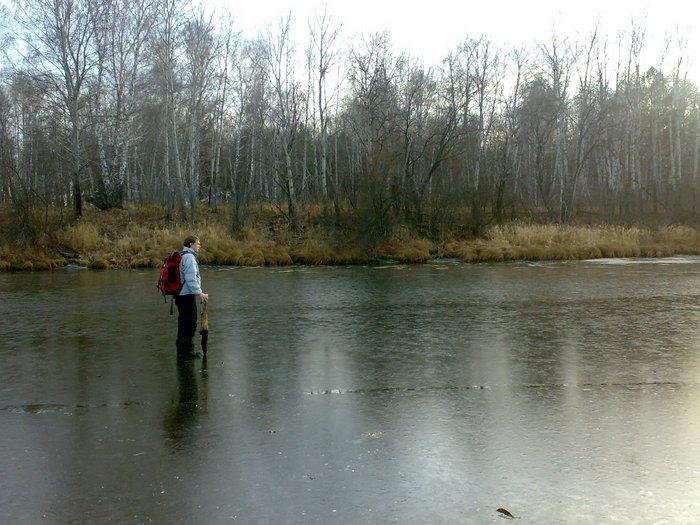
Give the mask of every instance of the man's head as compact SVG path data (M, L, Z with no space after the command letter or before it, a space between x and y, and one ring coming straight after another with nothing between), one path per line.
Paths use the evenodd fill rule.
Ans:
M199 249L201 244L199 238L196 236L189 236L185 238L184 243L183 243L185 247L188 247L192 249L197 252L199 252Z

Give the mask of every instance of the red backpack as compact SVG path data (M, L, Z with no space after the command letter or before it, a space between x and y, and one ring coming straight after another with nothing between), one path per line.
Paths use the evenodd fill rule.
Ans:
M164 261L157 287L163 295L169 295L176 296L180 293L182 286L180 276L180 262L182 259L182 254L176 251L168 254Z

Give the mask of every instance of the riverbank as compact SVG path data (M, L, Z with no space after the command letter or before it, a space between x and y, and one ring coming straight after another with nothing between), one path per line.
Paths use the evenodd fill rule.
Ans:
M681 225L652 228L631 226L534 224L517 222L489 227L481 238L460 238L456 234L444 235L442 239L431 239L405 228L397 228L392 235L369 240L358 235L322 227L318 224L308 224L293 232L262 212L235 236L231 234L227 214L202 211L198 220L189 222L167 220L162 209L139 210L88 211L80 221L39 235L30 242L9 242L0 248L0 271L45 271L72 264L98 269L150 267L161 267L165 253L181 248L184 237L192 233L199 235L203 242L200 263L211 265L233 265L250 266L304 264L315 265L341 265L364 264L388 260L406 263L423 263L435 258L452 258L470 262L517 260L569 260L608 257L656 257L683 254L700 254L700 229Z

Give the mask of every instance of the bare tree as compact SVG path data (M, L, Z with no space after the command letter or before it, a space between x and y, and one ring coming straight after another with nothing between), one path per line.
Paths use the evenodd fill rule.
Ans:
M299 137L301 120L304 113L304 91L299 81L295 76L294 49L290 35L291 14L286 19L282 19L276 33L268 32L268 40L267 73L273 96L271 119L277 150L280 155L275 167L288 204L288 219L292 228L296 228L298 219L298 201L296 175L293 160L293 151Z
M232 220L232 228L234 232L239 230L243 224L242 210L249 203L256 181L261 179L262 165L260 157L264 148L265 128L267 124L269 110L266 56L268 52L266 43L261 40L246 44L234 69L234 80L232 86L232 97L236 100L233 104L235 111L233 116L231 133L235 135L235 142L230 153L227 188L231 192ZM258 190L260 201L264 198L262 191Z
M65 108L70 128L70 137L68 143L72 167L72 192L74 212L79 217L82 213L82 201L81 174L85 167L82 141L84 129L85 104L83 98L86 80L95 64L95 57L93 43L98 20L102 9L102 4L85 0L18 0L17 20L23 30L24 39L28 52L25 63L39 73L43 74L60 96Z
M641 211L642 204L640 187L642 179L641 170L642 127L641 120L642 104L641 100L642 86L641 63L641 56L645 37L645 33L639 25L633 23L629 36L629 42L627 50L626 63L623 68L619 69L617 84L623 88L621 92L627 112L624 122L624 148L619 157L621 161L621 186L619 206L619 212L630 216L635 203Z
M326 8L322 14L317 15L313 25L310 25L311 41L308 52L309 67L313 74L313 83L315 108L318 118L318 128L319 172L322 199L326 200L328 195L329 177L328 169L329 145L329 123L331 119L329 113L338 107L331 108L332 101L337 99L336 94L339 86L329 92L328 80L333 68L338 65L340 54L337 43L342 26L335 26ZM340 191L337 170L332 185L332 197L335 215L337 221L340 214ZM335 73L339 78L339 73L336 69ZM340 82L338 77L335 82Z
M187 99L187 112L185 117L187 124L185 136L187 144L186 161L187 170L185 180L189 193L189 198L191 217L195 219L195 210L198 202L201 177L200 155L201 147L201 127L207 102L205 99L213 79L213 68L214 58L217 52L213 32L213 25L211 19L206 17L202 10L198 10L191 19L186 22L183 28L186 95Z
M93 102L94 112L92 117L99 154L98 192L91 199L101 209L121 205L124 196L129 201L135 190L130 172L130 155L137 137L135 126L138 80L144 66L144 47L155 13L153 0L107 0L96 32L97 63Z
M691 184L691 171L684 166L683 159L683 136L682 132L686 118L686 114L691 97L687 96L683 92L687 85L687 70L684 72L686 56L686 40L677 34L676 45L676 59L672 70L671 99L669 121L670 168L671 172L670 176L674 194L677 195L676 203L679 210L684 212L692 207L693 188Z
M350 167L351 179L356 172L360 180L349 182L354 192L349 196L353 207L370 208L372 225L381 231L387 229L387 216L397 196L391 192L393 173L397 168L392 162L392 155L396 148L398 115L397 79L404 65L405 56L394 56L387 33L372 35L369 40L363 42L362 49L351 51L349 77L351 89L349 103L345 118L352 135L351 147L355 151L353 163Z
M598 129L599 112L600 108L596 106L594 87L594 70L596 57L599 52L598 32L597 28L590 36L588 43L579 56L583 59L576 62L576 76L578 80L578 88L574 103L569 119L572 124L572 146L574 150L564 186L561 193L560 220L565 223L570 220L574 211L573 207L581 176L592 153L596 142L595 134Z
M500 52L484 37L477 39L468 39L459 45L458 51L447 60L450 90L450 99L459 123L461 148L464 153L460 160L463 172L467 175L462 186L471 210L471 225L473 233L479 233L485 223L483 213L490 200L488 196L492 183L487 163L488 147L496 127L502 88L502 70Z
M220 182L222 148L227 118L227 111L231 97L231 83L234 72L238 66L240 51L240 33L233 30L233 21L229 14L224 21L219 44L217 48L221 51L214 57L217 62L216 67L216 73L213 122L213 136L211 140L211 150L210 172L208 194L208 202L211 207L215 207L218 201L219 186ZM240 159L240 141L238 141L238 155L235 159Z
M178 110L181 98L180 61L181 37L185 21L183 14L183 6L180 0L159 0L158 15L152 41L156 72L158 76L163 104L164 169L168 191L165 196L168 209L172 213L173 195L179 206L181 217L186 220L186 215L184 191L185 182L180 154L180 140Z
M550 44L540 46L545 66L545 72L551 83L552 94L555 103L554 148L554 178L558 187L558 217L561 222L566 222L568 215L566 196L569 183L569 172L568 147L569 131L568 127L570 111L569 102L569 90L572 66L577 59L578 50L566 41L561 43L555 34Z
M508 182L512 182L511 190L511 199L514 200L522 194L523 179L522 175L523 147L519 138L520 122L518 118L518 109L523 85L527 76L528 57L526 49L522 47L510 50L506 58L505 69L509 71L508 64L512 69L511 74L512 78L509 90L504 91L502 105L502 120L501 124L502 136L501 148L496 162L497 166L497 172L494 186L493 211L495 221L501 221L504 210Z
M393 182L394 188L391 193L399 200L396 204L397 212L403 212L405 220L413 219L417 225L422 225L424 218L424 208L428 201L433 179L440 171L457 146L458 132L457 110L443 84L439 82L432 70L425 71L419 64L407 62L407 67L398 78L399 126L401 135L400 148L397 160L402 160L401 170L397 170Z

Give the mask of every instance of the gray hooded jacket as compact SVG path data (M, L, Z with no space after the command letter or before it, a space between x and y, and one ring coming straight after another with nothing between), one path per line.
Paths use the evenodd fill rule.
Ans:
M182 258L180 265L180 278L183 285L179 295L198 295L202 293L201 281L197 259L198 255L195 251L188 247L183 247L182 252L181 250Z

